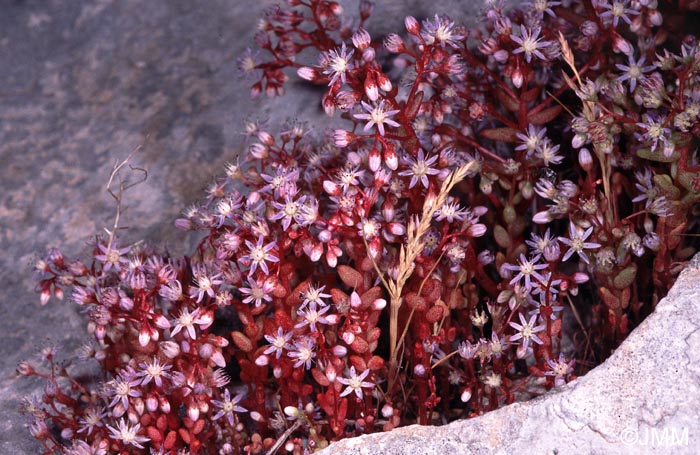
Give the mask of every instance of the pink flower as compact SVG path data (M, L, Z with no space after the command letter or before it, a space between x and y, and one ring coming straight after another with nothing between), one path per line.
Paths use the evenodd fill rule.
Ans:
M107 426L111 434L110 435L111 439L118 440L125 444L134 446L142 449L145 447L141 444L150 440L148 437L137 435L141 427L141 423L131 426L125 419L120 419L117 425L117 427Z
M546 324L535 325L538 317L538 314L533 314L527 322L522 313L518 313L521 324L510 322L509 325L517 330L517 333L511 336L509 340L511 342L521 340L523 350L527 350L531 342L534 342L541 345L543 342L536 334L546 329Z
M570 247L565 253L563 257L563 261L567 260L576 252L582 260L587 264L589 264L589 259L584 250L589 249L596 249L601 247L600 244L592 242L584 242L591 234L593 230L592 226L587 229L586 231L581 234L576 227L572 221L570 224L570 234L569 238L563 237L559 237L559 241Z
M267 275L269 274L269 270L267 262L279 262L279 258L270 252L276 248L276 241L263 245L264 240L263 236L259 236L256 245L246 239L245 243L249 250L249 254L243 256L238 260L244 263L250 263L249 277L250 275L251 277L258 267Z
M399 110L386 110L385 105L385 101L381 100L378 104L372 105L364 102L360 102L367 113L354 114L353 117L362 120L369 120L362 130L366 132L376 125L378 131L381 136L385 135L384 123L395 128L401 126L395 121L389 118L401 111Z
M224 395L224 400L211 400L211 403L219 409L213 417L213 420L217 420L224 416L228 419L229 425L234 426L234 413L238 412L239 413L247 412L247 409L237 404L243 399L244 395L242 394L238 394L231 398L229 390L225 388Z
M408 188L412 188L420 181L424 188L429 188L429 176L434 175L438 175L440 171L431 167L436 164L439 156L435 155L426 159L423 150L419 149L417 158L415 159L409 156L406 158L409 169L398 173L402 176L410 176L411 178Z
M170 334L172 338L184 329L184 336L194 341L197 337L195 329L195 325L199 325L201 329L205 329L209 327L213 321L208 317L206 315L200 316L200 308L195 309L191 314L188 308L183 308L180 313L179 317L173 321L174 327Z
M108 246L101 243L98 244L98 248L103 254L95 255L95 259L104 263L105 265L103 271L106 272L114 267L118 273L121 271L121 265L127 263L128 259L124 255L128 254L130 250L130 247L118 248L116 239L112 239L112 241Z
M375 383L363 381L369 374L371 370L367 369L358 375L354 366L351 366L348 378L343 377L337 378L337 381L347 386L340 395L342 397L354 392L358 399L363 399L363 388L373 388Z

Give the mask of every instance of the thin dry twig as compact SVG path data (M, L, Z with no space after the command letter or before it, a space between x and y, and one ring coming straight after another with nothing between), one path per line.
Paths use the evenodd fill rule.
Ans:
M300 420L296 420L292 426L288 428L282 436L276 440L274 444L266 453L266 455L274 455L279 449L286 441L290 437L292 433L298 429L302 424Z
M581 330L584 335L586 339L586 346L584 352L587 352L591 343L590 335L589 334L578 311L572 301L570 296L567 293L566 297L571 309L574 316L581 329Z
M396 279L389 279L387 289L390 295L390 357L389 390L391 390L398 371L397 359L398 331L398 314L403 302L402 294L403 288L414 271L416 258L424 249L423 237L430 227L430 224L435 212L440 209L445 202L452 188L466 177L468 173L474 169L476 162L472 161L452 171L442 183L440 190L436 196L430 196L425 200L420 218L415 217L410 220L407 227L407 239L406 244L401 246L399 254L399 265Z
M106 190L116 203L116 211L114 221L111 229L104 228L108 235L107 248L111 248L113 244L114 236L119 227L120 218L124 210L122 203L124 193L131 188L146 181L148 176L147 170L140 167L133 166L129 163L133 156L142 149L142 145L139 145L122 161L115 163L111 172L106 186ZM139 172L143 174L141 178L133 182L126 182L122 177L121 171L127 164L132 171ZM116 189L112 189L116 179L118 182Z
M612 169L609 156L605 153L594 142L593 149L599 161L601 169L604 194L607 202L606 215L607 221L611 222L614 218L614 212L616 209L613 205L615 200L612 196L611 189L610 180ZM562 70L563 77L568 86L575 91L583 89L584 84L576 67L574 55L568 43L560 31L558 38L561 47L562 57L574 74L575 82ZM587 121L592 123L597 121L597 117L594 100L584 99L582 102L583 108L582 112L583 116Z

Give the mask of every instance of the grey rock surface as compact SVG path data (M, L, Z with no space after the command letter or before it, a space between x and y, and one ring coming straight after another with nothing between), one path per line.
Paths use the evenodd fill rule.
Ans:
M336 442L320 453L326 455L418 455L535 454L697 454L700 443L700 253L682 273L666 298L660 302L652 315L636 328L609 359L586 375L568 384L559 391L528 402L513 404L470 420L460 421L441 427L408 426L388 433L368 435Z
M40 448L28 434L25 418L17 412L22 397L41 394L38 381L17 380L14 368L20 360L34 357L40 346L50 342L60 346L59 357L69 358L85 339L84 320L72 304L54 301L41 308L30 276L36 253L56 245L68 256L82 255L90 238L112 223L115 205L104 189L113 165L141 146L132 162L149 170L148 181L127 194L121 236L124 243L143 239L169 246L174 252L187 253L194 240L171 226L174 219L183 208L203 195L202 189L243 149L243 121L247 116L265 118L275 131L288 116L307 120L322 132L319 93L291 83L286 97L252 102L248 95L250 80L239 80L235 60L251 42L257 18L264 7L275 3L271 0L4 0L0 7L0 268L0 410L0 455L40 454ZM381 0L367 28L372 32L402 31L405 10L418 17L447 12L457 19L472 17L482 2ZM358 0L342 2L348 11L356 11Z

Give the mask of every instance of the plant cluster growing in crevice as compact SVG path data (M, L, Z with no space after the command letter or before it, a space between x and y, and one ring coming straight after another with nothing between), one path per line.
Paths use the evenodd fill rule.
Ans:
M323 110L345 120L344 127L315 138L302 122L292 121L278 133L257 122L247 122L248 150L208 189L206 198L175 221L178 228L202 231L202 238L192 255L179 258L151 246L118 244L116 224L106 237L96 238L90 259L72 261L53 248L35 267L43 303L71 288L71 300L85 309L94 341L80 356L98 362L103 376L99 384L80 382L57 364L52 346L42 351L43 365L23 361L18 371L47 381L42 398L26 402L33 433L48 453L95 454L117 453L210 454L311 453L338 439L414 423L437 424L474 416L562 385L604 360L667 292L683 264L697 249L700 191L700 42L684 25L688 2L653 0L534 0L510 11L497 1L486 1L480 28L466 28L439 14L421 21L407 15L403 35L373 36L364 28L374 5L361 0L359 18L346 18L339 4L324 0L288 0L289 7L267 9L255 39L261 52L247 51L239 63L255 79L251 94L281 95L290 67L303 79L324 88ZM119 203L127 184L122 181L112 192ZM318 51L317 62L300 62L309 50Z

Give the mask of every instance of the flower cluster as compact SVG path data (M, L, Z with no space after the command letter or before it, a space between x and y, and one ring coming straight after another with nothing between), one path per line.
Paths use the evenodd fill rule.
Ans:
M53 249L35 267L42 303L72 287L72 300L86 310L94 343L83 356L97 360L107 379L97 387L79 383L55 365L53 350L44 355L48 369L24 362L19 372L47 380L43 403L28 403L32 432L49 453L263 453L273 448L297 455L319 449L338 439L412 423L429 424L482 413L562 385L606 358L670 287L680 265L697 249L700 166L696 152L700 127L700 45L695 37L677 35L683 27L665 25L656 1L533 1L508 14L499 2L488 2L482 29L466 29L445 16L405 19L406 33L375 37L363 27L373 4L360 1L360 19L351 30L336 2L313 0L267 11L255 40L270 62L249 51L240 61L244 71L258 75L251 94L280 94L290 66L303 79L326 88L321 102L327 114L342 116L346 126L314 138L300 122L292 122L275 135L260 123L248 122L249 148L175 224L205 234L193 253L180 259L148 247L123 246L112 236L96 240L90 261L69 260ZM296 55L311 46L320 52L316 63L301 64Z

